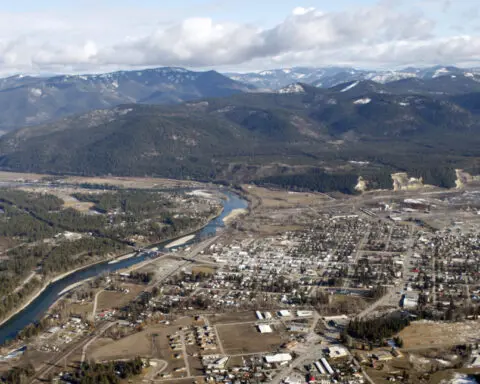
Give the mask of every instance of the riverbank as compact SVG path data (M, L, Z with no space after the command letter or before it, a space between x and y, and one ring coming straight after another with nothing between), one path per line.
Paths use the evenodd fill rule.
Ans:
M166 249L169 249L183 245L194 239L196 235L190 235L181 238L170 243L165 246Z
M240 208L238 209L232 210L229 215L226 216L223 220L224 223L227 224L231 222L240 216L248 213L248 210L246 209Z
M93 266L99 264L104 263L109 258L97 261L77 268L48 279L40 288L33 292L21 306L13 312L6 317L0 321L0 327L21 312L26 308L45 291L52 284L65 278L74 273Z
M63 290L59 293L58 294L59 298L66 293L82 285L87 282L92 280L92 278L87 279L83 280L70 285Z
M126 259L131 258L137 255L136 253L130 253L123 256L118 257L108 262L110 263L107 264L114 264Z
M146 254L137 260L136 258L124 257L132 253L131 252L109 258L105 258L53 277L44 283L42 287L34 292L13 312L0 322L0 344L15 337L22 329L32 322L41 318L57 303L65 293L77 287L76 283L84 283L89 278L97 276L105 271L111 273L135 266L139 267L144 261L151 262L152 260L145 260ZM211 215L195 228L191 228L181 233L153 244L143 246L146 250L161 246L165 250L165 244L190 236L211 236L224 227L223 218L239 207L248 206L247 202L233 191L227 189L216 191L224 197L223 202ZM78 277L70 278L76 272L80 272ZM117 260L112 266L108 261ZM45 300L38 297L45 293ZM97 264L102 264L101 266L93 267ZM229 197L230 193L235 196ZM234 199L229 203L230 199Z

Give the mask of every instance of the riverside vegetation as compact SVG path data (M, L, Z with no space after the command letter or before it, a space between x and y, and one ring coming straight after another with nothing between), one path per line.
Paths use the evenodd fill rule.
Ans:
M83 190L74 195L78 200L92 202L95 206L85 214L72 208L64 208L64 201L54 195L31 192L15 189L0 189L0 240L14 246L5 246L0 263L0 320L9 314L47 281L57 275L129 251L136 244L147 244L156 243L194 229L205 223L218 212L220 206L180 193L166 193L153 190L133 190L97 191L93 193Z

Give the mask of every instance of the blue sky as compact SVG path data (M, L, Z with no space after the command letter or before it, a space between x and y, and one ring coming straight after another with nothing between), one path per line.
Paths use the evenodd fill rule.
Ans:
M18 0L2 4L0 11L0 73L31 72L97 72L110 70L169 65L226 70L259 70L272 67L343 65L390 68L408 65L450 64L480 66L480 0L366 0L304 1L284 0L280 1L164 0L74 0Z

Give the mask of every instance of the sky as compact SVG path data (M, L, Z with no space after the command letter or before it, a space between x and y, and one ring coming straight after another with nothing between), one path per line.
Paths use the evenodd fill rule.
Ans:
M360 68L393 69L409 66L451 65L480 67L480 0L262 0L40 0L0 1L0 75L22 73L92 73L162 66L176 66L194 69L211 69L242 72L298 66L352 66Z

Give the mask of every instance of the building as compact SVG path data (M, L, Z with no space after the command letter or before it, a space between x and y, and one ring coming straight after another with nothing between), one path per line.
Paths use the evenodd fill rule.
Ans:
M298 311L297 312L297 316L300 317L309 317L313 316L313 312L311 311L304 311L300 310Z
M270 325L264 324L259 324L261 325L257 325L257 327L260 333L272 333L273 331Z
M270 355L266 355L264 358L267 363L279 363L288 362L292 360L292 358L291 354L287 353L280 353L278 354Z
M333 359L338 358L348 357L348 353L347 349L341 346L339 346L333 345L335 346L330 346L327 350L329 354L329 357Z
M382 350L374 353L372 356L379 361L388 361L393 359L393 355L391 353L387 351Z

